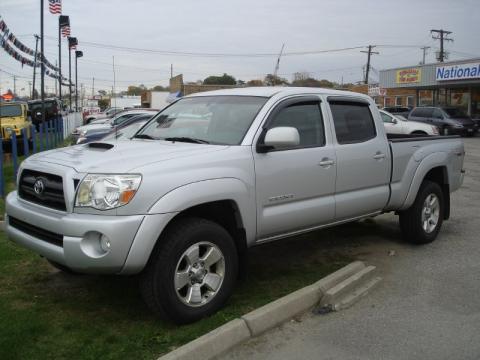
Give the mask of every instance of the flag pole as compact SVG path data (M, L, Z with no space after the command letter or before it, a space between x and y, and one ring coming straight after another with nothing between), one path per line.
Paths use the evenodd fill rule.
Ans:
M41 99L42 107L41 105L42 113L42 125L45 121L45 98L44 79L45 69L44 58L45 60L44 53L44 0L41 0L40 3L41 8L40 11L40 25L41 29L40 33L41 41Z
M59 16L58 35L58 41L59 65L59 73L58 71L59 77L58 81L59 83L59 99L61 104L62 102L62 80L61 61L61 15ZM62 106L63 108L63 103Z

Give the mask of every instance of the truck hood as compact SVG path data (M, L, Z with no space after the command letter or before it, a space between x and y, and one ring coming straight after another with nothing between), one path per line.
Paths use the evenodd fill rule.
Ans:
M25 121L24 118L20 117L2 117L0 122L2 127L13 127L14 125L18 125L24 122Z
M176 142L144 140L138 139L134 140L99 142L62 148L40 153L32 156L26 160L25 165L28 166L28 162L43 162L57 164L70 167L81 173L126 173L131 172L135 169L140 167L183 157L194 157L210 152L216 152L228 148L228 146L211 145Z

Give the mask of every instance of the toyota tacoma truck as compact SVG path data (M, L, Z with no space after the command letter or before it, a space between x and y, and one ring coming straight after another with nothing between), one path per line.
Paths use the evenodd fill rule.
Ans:
M222 90L197 94L180 99L157 114L129 140L97 142L43 152L30 157L23 162L18 172L17 187L6 199L6 231L11 240L43 256L60 269L81 273L139 275L140 290L146 303L155 312L177 323L189 323L214 313L226 302L242 269L248 248L267 242L388 212L398 213L401 230L406 241L421 245L433 241L450 214L450 193L461 186L463 179L464 146L461 138L405 135L387 137L380 114L372 99L362 94L324 89L263 87Z

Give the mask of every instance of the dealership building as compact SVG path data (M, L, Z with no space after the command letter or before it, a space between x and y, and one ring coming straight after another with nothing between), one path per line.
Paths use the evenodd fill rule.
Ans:
M467 113L480 119L480 58L465 60L412 66L381 70L379 74L379 84L372 85L368 88L368 92L380 106L454 106L463 108Z

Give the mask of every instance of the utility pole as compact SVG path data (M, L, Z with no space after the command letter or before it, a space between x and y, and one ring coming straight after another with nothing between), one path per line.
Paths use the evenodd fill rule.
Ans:
M284 45L283 43L279 54L277 60L276 65L274 70L273 79L273 86L275 86L280 63L280 60L283 53L285 43Z
M453 32L441 29L437 30L435 29L431 29L432 38L436 40L440 40L440 52L438 58L437 58L439 62L444 62L445 57L444 45L444 41L452 41L453 43L453 39L447 37ZM434 34L438 34L439 35L434 35Z
M371 45L368 46L368 51L360 51L363 53L367 53L367 61L365 75L364 83L367 84L369 83L369 76L371 59L371 55L374 54L379 54L379 52L375 52L371 50L377 46Z
M171 73L171 77L169 78L173 78L173 64L171 64L170 73Z
M95 80L93 76L92 81L92 99L94 96L94 88Z
M29 81L28 83L29 85L29 93L32 94L32 82Z
M423 65L425 64L426 60L426 53L429 48L430 50L430 47L429 46L426 46L422 47L419 49L423 50L423 59L421 63Z
M34 59L33 74L33 86L32 90L31 95L32 100L35 99L35 90L36 72L37 65L38 49L38 42L40 37L38 35L34 35L34 36L36 40L35 51Z
M15 96L16 94L16 75L13 75L13 84L14 90L13 92Z

